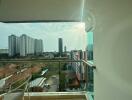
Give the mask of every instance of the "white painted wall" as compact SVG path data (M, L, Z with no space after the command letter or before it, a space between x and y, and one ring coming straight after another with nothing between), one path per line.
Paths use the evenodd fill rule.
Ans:
M85 11L87 14L90 10L94 16L96 21L96 27L94 31L94 62L97 67L95 71L94 81L95 85L95 100L132 100L132 0L87 0L86 6L87 6Z

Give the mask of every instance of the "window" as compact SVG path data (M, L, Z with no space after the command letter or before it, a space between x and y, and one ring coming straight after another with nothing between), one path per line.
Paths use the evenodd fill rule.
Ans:
M2 49L0 53L0 62L1 60L0 70L3 70L0 77L3 79L11 75L14 75L6 79L10 84L6 83L1 87L7 85L8 88L12 82L11 80L16 81L15 85L11 85L13 89L20 85L27 80L28 77L32 76L29 82L29 91L37 92L38 91L54 92L61 91L81 91L85 90L86 79L87 79L85 71L86 65L82 60L88 61L87 60L87 38L87 34L85 30L85 23L79 22L52 22L44 23L40 22L42 23L0 23L0 35L1 33L0 42L0 49ZM55 88L51 89L53 86L54 84ZM18 82L19 78L21 78L22 79ZM5 50L4 54L3 50ZM16 77L15 79L12 77Z

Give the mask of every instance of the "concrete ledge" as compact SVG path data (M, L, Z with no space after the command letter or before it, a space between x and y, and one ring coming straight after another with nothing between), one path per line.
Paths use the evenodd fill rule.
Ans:
M34 92L24 93L24 100L29 100L30 97L30 100L88 100L87 93L88 92L83 91L85 92ZM2 100L2 97L6 94L2 94L1 96L0 94L0 100Z
M57 99L62 100L88 100L86 97L86 92L40 92L32 93L34 92L30 93L25 93L24 95L24 99L27 100L30 98L31 100L35 100L39 99L40 100L45 100L43 99L48 100L59 100Z

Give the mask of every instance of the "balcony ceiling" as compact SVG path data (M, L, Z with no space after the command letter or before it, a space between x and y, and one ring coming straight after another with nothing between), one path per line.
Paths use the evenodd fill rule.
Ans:
M51 22L58 21L79 21L81 20L82 8L82 1L84 0L0 0L0 21L3 22L23 22L46 21Z

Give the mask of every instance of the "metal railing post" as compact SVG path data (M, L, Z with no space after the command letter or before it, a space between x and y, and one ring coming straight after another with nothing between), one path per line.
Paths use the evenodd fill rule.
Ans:
M90 66L86 65L86 92L88 89L88 79L89 81L88 76L88 67Z
M60 80L61 71L60 64L60 60L59 63L59 91L61 91L60 83L61 79Z

